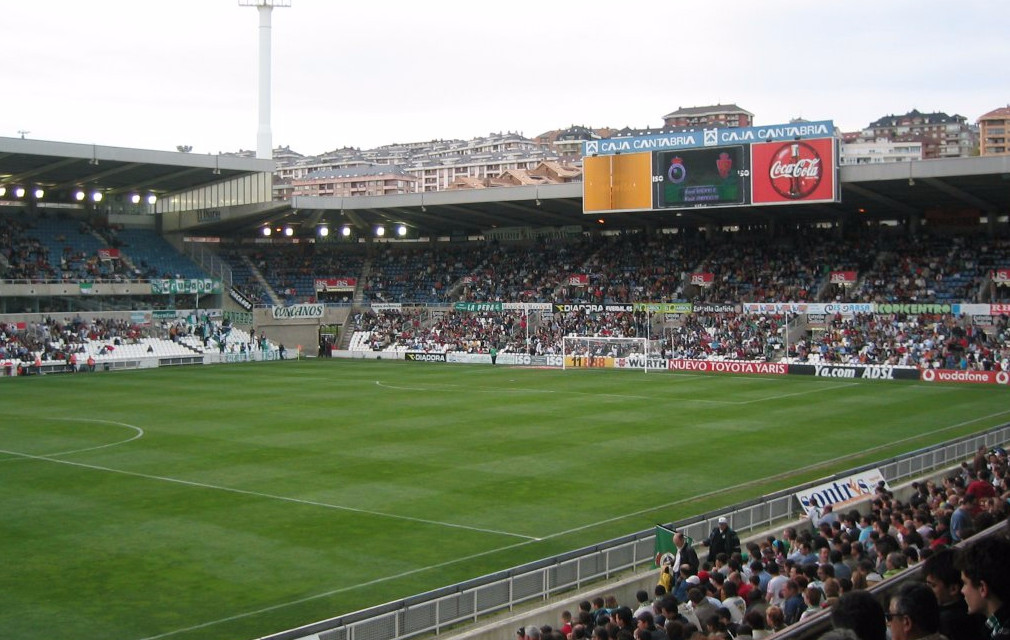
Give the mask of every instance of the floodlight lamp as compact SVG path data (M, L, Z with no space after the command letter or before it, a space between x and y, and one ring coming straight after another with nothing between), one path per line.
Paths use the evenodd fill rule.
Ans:
M329 233L329 230L327 226L321 226L318 230L318 235L321 237L328 237Z
M0 186L0 197L4 197L6 194L7 189L6 188L5 186Z
M131 200L132 204L136 205L140 203L141 201L141 196L135 193L131 195Z
M289 226L284 228L284 235L287 237L291 237L293 236L294 232L292 227Z
M271 228L267 226L262 228L262 235L268 237L270 236L272 232Z
M39 187L34 190L33 194L35 198L35 199L39 200L43 199L45 194L45 190L43 188Z
M158 199L156 194L151 193L147 197L147 202L149 205L153 205L157 202L157 198Z
M351 234L351 228L348 226L343 226L341 230L341 235L346 238L347 236L348 238Z
M16 198L22 198L26 195L26 191L24 187L16 187L14 191L14 194Z
M396 231L398 236L400 237L404 237L407 233L407 227L402 224L397 227Z
M94 191L91 196L92 201L96 203L101 202L104 196L103 196L102 192L98 191Z
M385 228L382 226L377 226L375 230L375 235L379 237L383 237L385 234Z
M74 194L74 198L79 202L84 200L86 196L85 192L82 190L77 190Z

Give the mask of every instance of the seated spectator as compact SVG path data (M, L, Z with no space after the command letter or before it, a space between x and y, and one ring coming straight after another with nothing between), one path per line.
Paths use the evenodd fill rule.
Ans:
M937 640L944 637L939 634L940 612L936 598L931 589L922 583L912 582L902 585L896 594L890 598L889 609L885 614L891 640L915 640L926 639Z

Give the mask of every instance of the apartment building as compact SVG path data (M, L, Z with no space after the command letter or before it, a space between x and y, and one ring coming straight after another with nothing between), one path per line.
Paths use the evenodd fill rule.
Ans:
M863 138L869 140L889 139L894 140L917 140L923 143L923 159L963 157L971 155L977 145L978 131L968 123L966 117L956 114L952 116L942 112L922 113L914 109L906 114L885 116L871 123L862 133Z
M977 121L979 129L979 150L981 156L996 155L1010 155L1010 138L1007 137L1010 130L1010 105L989 112L979 117Z
M734 104L724 105L718 104L716 105L682 108L676 110L663 116L664 126L668 128L679 127L691 128L712 127L749 127L753 125L754 114L747 111Z

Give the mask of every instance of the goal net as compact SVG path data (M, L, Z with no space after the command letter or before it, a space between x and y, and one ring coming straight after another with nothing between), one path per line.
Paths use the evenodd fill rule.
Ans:
M648 339L640 337L597 337L572 335L562 337L562 368L632 368L646 370L648 359Z

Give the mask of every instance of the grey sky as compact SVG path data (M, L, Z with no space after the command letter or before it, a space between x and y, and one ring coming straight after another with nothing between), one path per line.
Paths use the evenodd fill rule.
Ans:
M1010 103L1010 37L992 26L1002 24L1003 4L995 1L853 0L842 2L624 0L619 2L513 0L509 2L292 0L292 7L273 10L273 142L309 155L344 146L370 147L397 142L473 137L510 129L529 136L578 123L590 126L659 126L663 115L679 107L733 102L755 114L756 124L776 124L796 117L833 121L844 130L860 129L880 116L914 109L962 114L972 122L985 112ZM230 0L22 0L4 5L4 34L0 41L5 89L0 104L0 136L14 137L23 129L29 138L167 150L189 143L198 154L256 148L258 12Z

